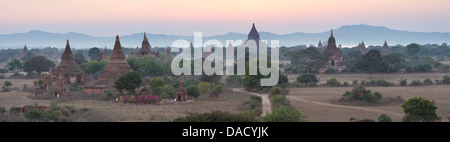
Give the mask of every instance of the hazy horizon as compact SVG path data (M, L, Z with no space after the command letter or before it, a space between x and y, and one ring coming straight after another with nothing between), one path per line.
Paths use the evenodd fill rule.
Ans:
M416 32L450 32L450 12L446 11L450 5L450 1L444 0L427 1L423 0L399 0L395 1L385 0L306 0L302 1L292 0L281 1L271 0L249 0L245 1L233 0L224 1L194 0L189 1L175 0L160 1L152 0L81 0L77 1L47 0L34 1L22 0L0 0L0 34L23 33L32 30L40 30L53 33L62 33L75 32L95 36L127 35L135 33L144 32L155 34L182 35L191 35L196 31L200 31L206 36L225 34L229 32L248 33L252 23L256 23L257 30L279 34L286 34L298 32L317 33L347 25L367 24L377 26L384 26L392 29Z

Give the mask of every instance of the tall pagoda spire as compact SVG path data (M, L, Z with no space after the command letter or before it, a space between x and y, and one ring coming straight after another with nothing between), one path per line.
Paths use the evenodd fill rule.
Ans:
M74 60L74 57L69 44L69 40L67 40L65 51L64 51L62 56L62 60Z
M151 46L146 35L146 32L144 32L144 38L142 42L142 47L139 52L140 52L141 55L148 55L151 51Z
M248 37L247 41L250 40L255 40L258 45L259 39L260 41L260 36L257 30L256 31L255 23L253 23L252 27L248 35Z
M331 29L331 33L329 39L328 38L328 43L327 48L337 48L336 43L336 41L333 34L333 29Z

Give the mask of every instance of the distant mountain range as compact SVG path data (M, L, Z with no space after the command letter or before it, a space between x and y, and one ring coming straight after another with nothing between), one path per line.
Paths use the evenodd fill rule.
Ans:
M410 43L429 44L433 44L450 43L450 33L432 32L414 32L395 30L380 26L374 26L362 24L360 25L347 25L333 30L337 44L344 46L355 46L362 41L367 45L382 45L386 39L390 46L400 44L406 45ZM80 48L103 47L112 48L115 40L114 36L107 37L97 36L92 36L84 34L72 32L66 33L51 33L37 30L33 30L25 33L0 34L0 48L23 48L24 44L31 48L41 48L50 46L60 48L64 48L68 38L72 48ZM297 32L289 34L278 34L267 32L259 32L262 40L279 40L281 46L310 45L317 45L320 39L323 42L327 40L331 32L329 31L318 33L307 33ZM189 41L193 41L193 36L168 35L164 34L155 34L147 33L148 38L152 47L163 47L170 46L174 40L183 39ZM244 33L236 33L232 32L222 35L203 37L203 42L212 39L220 40L225 47L225 40L241 40L246 41L247 35L250 29ZM120 36L121 43L123 47L140 47L143 39L143 33L137 33L129 35L124 35ZM257 29L261 31L262 29Z

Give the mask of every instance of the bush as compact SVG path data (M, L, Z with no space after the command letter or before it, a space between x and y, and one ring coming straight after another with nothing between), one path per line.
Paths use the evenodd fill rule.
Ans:
M304 84L315 83L319 82L319 80L315 75L309 74L303 74L305 75L300 75L297 79L298 82Z
M160 97L163 98L167 99L171 99L175 97L174 95L175 93L175 89L171 86L165 86Z
M326 85L334 87L339 86L340 86L340 82L335 78L332 78L326 81Z
M344 82L343 86L347 87L350 86L348 82Z
M400 86L407 86L407 79L404 79L400 81Z
M339 73L339 71L335 69L331 68L327 68L329 69L326 69L325 73L328 74L334 74Z
M229 113L229 112L216 111L212 111L208 113L187 112L187 116L174 119L173 122L251 122L256 120L253 118L246 117L242 115L238 115Z
M352 85L354 86L358 85L358 80L353 80Z
M240 114L240 116L244 118L244 119L248 119L253 121L251 122L259 122L260 120L260 116L262 113L261 111L257 110L248 110L250 111L246 111Z
M278 96L273 96L270 100L272 108L272 110L278 109L279 108L289 106L291 105L289 100L284 96L280 95L276 95Z
M379 93L378 92L372 93L371 90L366 90L364 86L360 85L359 85L350 91L345 91L345 92L339 100L339 102L356 101L361 101L374 104L378 103L382 98L382 95Z
M426 78L423 82L424 85L433 85L434 84L432 80L428 78Z
M407 122L432 122L437 121L441 119L438 115L437 117L436 110L437 108L434 101L432 101L425 99L421 97L415 97L409 99L401 105L405 113L405 115L402 119L402 121Z
M197 88L199 89L199 93L203 94L204 95L211 92L211 87L210 83L206 82L202 82L198 84Z
M7 110L3 107L0 107L0 115L4 114L6 111Z
M291 106L287 107L284 107L276 109L272 112L267 114L263 117L262 118L263 121L268 122L304 122L306 121L306 117L299 112L295 107Z
M196 98L200 96L199 89L195 86L189 86L186 90L186 94L190 97Z
M8 89L8 87L13 85L12 84L10 81L5 81L4 83L4 87L5 85Z
M273 96L278 95L282 95L282 89L279 87L275 86L271 88L269 92L269 98L271 98Z
M33 109L28 111L24 113L23 112L23 116L27 119L31 121L37 121L37 122L42 120L44 115L44 112L40 111L42 110L35 109Z
M150 82L149 86L151 90L153 95L157 96L161 96L162 93L164 88L165 84L164 80L160 78L153 78Z
M419 80L415 80L411 82L410 85L411 86L423 86L424 84Z
M447 74L446 76L444 76L441 82L441 84L449 85L450 83L450 78Z
M223 93L224 91L224 87L221 85L217 85L215 88L214 93L219 94Z
M252 95L251 94L250 99L258 102L262 102L262 97L254 95Z
M391 122L391 118L386 114L381 114L378 118L378 122Z
M432 65L428 63L424 64L420 64L415 66L414 69L415 72L431 72L432 70Z

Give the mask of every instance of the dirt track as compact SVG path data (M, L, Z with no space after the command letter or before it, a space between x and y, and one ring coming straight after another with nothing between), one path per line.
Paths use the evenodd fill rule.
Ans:
M260 96L262 99L263 113L260 115L263 116L267 113L270 113L271 111L271 105L270 101L268 97L270 95L266 94L260 94L252 92L250 92L243 89L245 88L233 88L233 91L242 93L246 93L252 95Z

